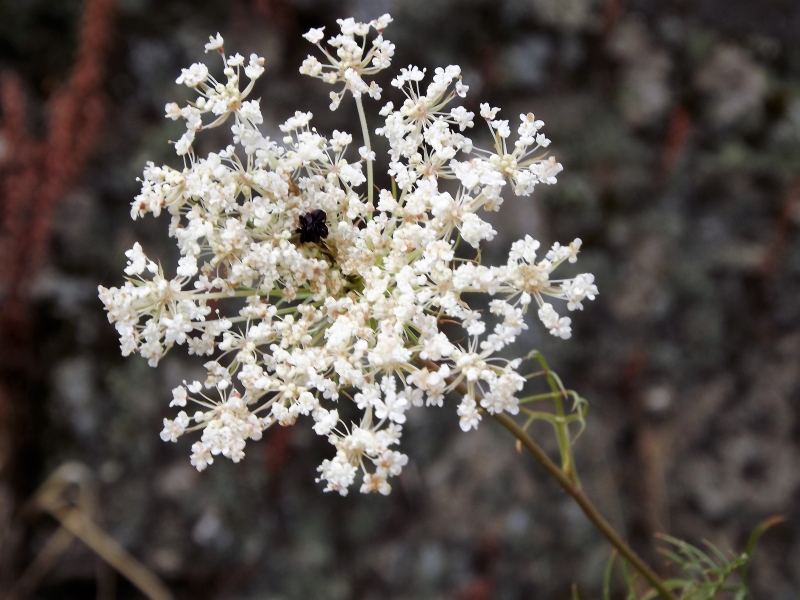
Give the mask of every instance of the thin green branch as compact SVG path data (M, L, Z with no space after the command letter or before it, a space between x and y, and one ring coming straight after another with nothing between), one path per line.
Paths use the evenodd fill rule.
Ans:
M563 472L569 477L576 486L580 487L580 482L575 468L574 460L567 423L562 421L555 425L557 441L561 458ZM567 395L563 385L557 375L550 369L548 364L541 353L537 351L533 351L528 356L538 361L543 370L546 374L546 379L554 396L553 399L555 406L557 416L563 419L565 413L563 402Z
M354 95L357 107L365 145L368 155L371 151L371 142L362 101L360 95L355 97ZM373 196L374 179L373 174L373 161L369 159L367 161L367 172L368 202L372 206Z

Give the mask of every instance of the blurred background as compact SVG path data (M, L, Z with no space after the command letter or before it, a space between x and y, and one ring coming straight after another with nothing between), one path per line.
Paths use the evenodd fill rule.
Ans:
M551 149L565 167L558 184L526 198L509 197L494 221L500 235L487 249L489 262L505 256L511 241L528 233L548 244L583 238L580 270L594 273L602 295L573 319L575 337L567 343L548 336L535 323L519 347L541 349L565 382L590 402L587 432L575 448L583 485L600 509L644 557L661 569L654 532L665 532L698 544L705 538L727 551L741 550L756 523L779 513L788 519L764 536L751 573L755 598L800 598L800 3L789 0L230 0L1 0L0 13L0 590L8 591L28 569L22 591L34 598L136 598L142 595L79 540L51 538L58 526L37 489L54 471L73 483L61 491L83 508L106 534L165 582L177 599L566 599L574 582L583 598L598 598L610 548L565 494L492 422L469 434L460 432L454 407L412 413L402 443L411 460L390 497L323 495L314 470L331 448L304 427L271 429L238 466L222 459L200 475L188 463L190 436L166 445L158 437L174 385L198 371L199 364L177 348L154 371L139 357L123 359L95 289L123 282L124 252L138 239L150 255L172 265L176 258L166 218L130 221L129 208L145 161L179 165L167 141L179 137L181 125L163 118L164 103L188 97L174 82L181 68L201 59L208 34L223 33L228 51L265 56L267 71L257 90L269 132L296 110L311 110L320 131L359 130L351 103L329 113L328 86L297 73L311 47L300 34L349 15L365 21L389 11L395 19L385 33L398 47L393 67L460 64L469 87L468 109L488 101L510 120L529 110L545 121ZM534 432L548 450L556 446L545 429ZM221 145L217 129L204 151Z

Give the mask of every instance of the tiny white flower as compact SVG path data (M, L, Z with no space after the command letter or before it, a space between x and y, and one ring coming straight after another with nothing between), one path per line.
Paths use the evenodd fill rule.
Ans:
M225 63L230 67L238 67L244 65L244 57L238 53L233 56L229 57Z
M248 66L246 66L244 70L247 77L252 80L258 79L264 72L264 67L265 59L253 53L250 56Z
M490 121L495 119L496 114L501 109L497 108L491 108L489 104L485 103L480 103L480 115L485 119Z
M170 403L170 407L174 406L185 407L187 402L188 394L186 388L182 386L178 386L172 390L173 399Z
M177 275L184 277L193 277L198 271L197 262L196 257L189 255L191 256L186 256L179 259L179 265L177 271Z
M146 257L143 252L141 245L137 242L135 242L132 248L124 253L128 260L128 265L124 270L127 275L140 275L145 269L147 261Z
M188 129L175 144L175 149L176 153L180 156L187 154L190 150L195 136L195 131L192 129Z
M366 147L363 146L359 148L359 154L363 160L370 161L374 161L376 156L374 151L368 151Z
M224 41L220 33L217 33L215 37L210 35L209 40L210 40L205 46L205 52L216 50L220 50L224 45Z
M380 17L370 22L370 25L375 28L378 32L382 32L393 20L391 16L387 13Z
M239 115L244 119L246 119L253 124L261 124L263 120L262 114L260 109L259 100L253 101L244 101L241 107L238 111Z
M476 401L469 395L465 395L462 400L457 410L457 413L460 418L460 426L463 431L467 432L471 429L477 429L479 423L481 419L481 415L478 411Z
M299 70L300 73L306 75L313 76L315 77L321 74L323 69L322 65L316 57L309 55L303 62Z
M324 37L324 27L321 28L314 28L310 29L307 33L303 34L302 38L303 37L310 42L314 44L318 44Z
M195 63L188 69L182 69L181 75L176 79L176 83L180 84L184 84L188 87L195 87L208 79L208 68L203 63Z
M177 103L172 102L165 105L165 116L173 120L176 120L181 117L181 110Z

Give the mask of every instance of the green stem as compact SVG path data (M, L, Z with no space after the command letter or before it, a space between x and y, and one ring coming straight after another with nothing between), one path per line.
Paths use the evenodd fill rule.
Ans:
M495 420L508 430L558 483L566 493L572 497L592 523L600 532L628 562L635 569L653 586L663 600L676 600L659 577L628 545L598 511L586 495L547 455L531 437L527 435L517 423L505 413L492 415Z
M557 465L546 454L515 420L505 413L491 415L495 420L508 430L545 470L549 475L555 479L566 493L572 497L590 521L608 541L653 587L663 600L676 600L659 576L640 558L602 516L576 482ZM438 370L439 364L429 360L419 360L422 364L432 370ZM455 386L455 391L465 396L469 391L463 382ZM481 400L480 394L476 394L475 400L479 405ZM546 362L543 368L549 371Z
M355 96L362 132L367 153L371 153L371 144L370 137L362 101L360 96ZM367 174L368 196L368 201L371 206L373 197L373 160L367 160Z
M242 291L236 291L232 293L224 292L215 292L206 293L189 291L191 292L178 292L173 295L178 299L186 299L195 300L193 299L208 300L225 299L239 297L246 297L256 295L258 295L256 291L252 290L246 290Z

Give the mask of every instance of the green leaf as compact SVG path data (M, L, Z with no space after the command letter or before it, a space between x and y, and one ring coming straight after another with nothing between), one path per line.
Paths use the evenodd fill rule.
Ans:
M747 581L747 577L756 545L762 535L770 528L785 521L785 517L779 515L770 518L759 524L753 532L747 542L744 553L744 563L740 569L740 575L743 583L746 585Z
M611 554L605 572L603 586L603 600L610 600L610 593L611 581L614 567L617 555L617 551L618 550L614 549Z

